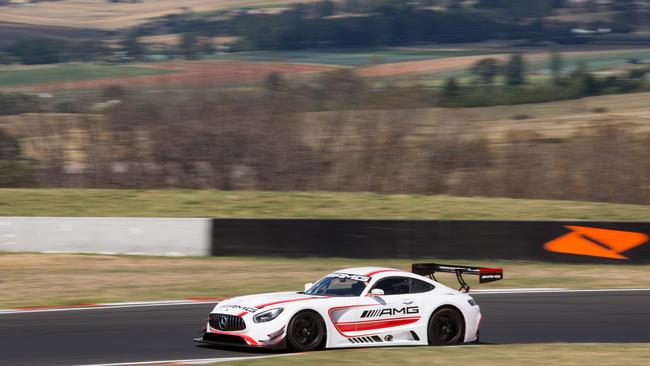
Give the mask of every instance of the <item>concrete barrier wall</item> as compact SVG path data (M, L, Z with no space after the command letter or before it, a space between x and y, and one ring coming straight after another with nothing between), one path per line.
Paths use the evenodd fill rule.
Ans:
M534 260L538 261L631 264L650 263L650 223L644 222L525 221L367 220L237 219L114 218L16 217L0 217L0 251L18 251L165 255L269 256L375 258L426 258Z
M129 254L160 255L187 255L202 256L211 254L211 219L141 218L80 218L58 217L0 217L0 251L25 251L48 252Z

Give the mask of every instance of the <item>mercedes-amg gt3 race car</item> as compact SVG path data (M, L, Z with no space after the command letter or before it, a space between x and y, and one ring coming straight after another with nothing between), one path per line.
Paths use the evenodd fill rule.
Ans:
M447 345L478 341L481 317L480 308L468 293L469 287L463 279L463 274L478 275L480 283L495 281L503 278L503 271L499 268L484 268L427 263L412 265L412 273L388 268L366 267L344 269L327 275L314 284L305 284L305 290L300 292L282 292L238 297L219 302L209 315L207 326L198 342L220 345L233 345L305 351L326 348L425 345ZM461 285L461 290L456 290L439 283L434 276L436 272L455 273Z

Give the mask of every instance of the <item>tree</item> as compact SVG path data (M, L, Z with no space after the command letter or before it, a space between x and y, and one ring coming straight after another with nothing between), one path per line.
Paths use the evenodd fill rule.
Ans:
M128 56L135 58L139 58L145 55L146 50L144 46L139 42L138 37L135 33L131 33L122 41L122 50L127 53Z
M525 84L525 62L523 57L521 53L514 53L510 58L510 59L506 65L505 70L506 84L509 86L516 86Z
M443 95L446 97L451 97L458 96L460 93L460 87L456 79L457 78L451 78L447 79L443 91Z
M267 90L274 91L279 91L285 89L287 85L287 81L286 80L281 73L277 72L273 72L267 76L265 80L264 84Z
M500 68L500 64L499 61L493 58L487 58L479 61L472 66L471 71L474 74L485 84L492 84L494 81L494 79L498 73Z
M180 48L181 52L186 59L197 59L199 52L199 47L196 34L192 32L188 32L183 34L181 38Z
M557 86L562 78L563 61L562 54L556 51L553 51L550 56L550 68L553 81Z
M0 129L0 160L17 160L21 153L21 148L18 139L8 134L2 129Z

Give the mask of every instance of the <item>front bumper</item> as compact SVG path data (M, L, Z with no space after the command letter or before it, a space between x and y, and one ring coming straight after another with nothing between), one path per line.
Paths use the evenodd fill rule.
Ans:
M249 337L241 335L236 335L220 333L210 333L204 332L201 337L193 339L194 341L206 344L219 345L231 346L252 347L263 347L265 346L255 341Z
M254 339L250 336L243 334L233 334L229 332L223 332L207 331L202 333L201 337L193 339L196 342L212 345L254 348L276 349L286 349L285 337L282 334L274 338L263 341Z

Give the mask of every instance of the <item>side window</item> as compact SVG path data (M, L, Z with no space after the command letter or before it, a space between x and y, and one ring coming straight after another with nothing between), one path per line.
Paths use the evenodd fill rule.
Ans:
M435 287L434 285L427 282L412 278L409 280L411 281L410 288L410 293L422 293L430 291L434 289Z
M410 279L406 277L389 277L381 280L376 283L373 287L373 289L382 289L385 295L389 295L408 294L410 285Z

